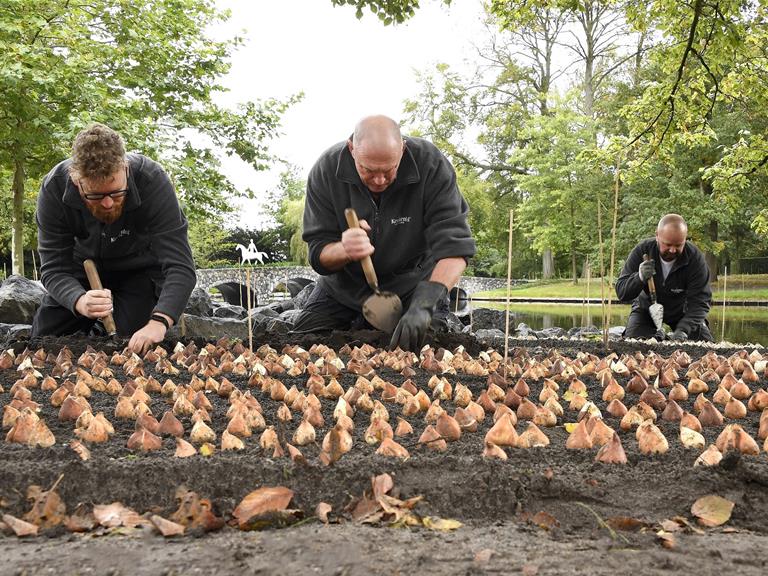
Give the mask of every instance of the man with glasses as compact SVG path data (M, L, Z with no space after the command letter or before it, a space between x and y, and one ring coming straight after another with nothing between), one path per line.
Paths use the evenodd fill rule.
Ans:
M107 126L95 124L78 133L74 141L72 157L56 166L44 179L37 203L38 247L41 258L41 280L48 292L33 321L32 336L63 335L92 331L97 320L113 313L119 335L130 338L129 347L141 354L163 339L167 330L178 320L196 283L193 259L187 237L187 221L179 206L174 189L166 173L155 161L138 154L126 154L122 137ZM95 260L104 289L90 290L83 266L84 259Z

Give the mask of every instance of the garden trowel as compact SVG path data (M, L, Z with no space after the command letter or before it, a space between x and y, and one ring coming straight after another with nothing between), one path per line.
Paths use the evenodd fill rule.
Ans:
M649 313L658 331L662 330L664 311L663 306L657 302L657 295L653 275L648 280L648 285L651 303L649 309ZM645 253L643 257L645 261L650 260L650 256Z
M88 278L91 289L96 290L102 290L103 288L95 263L90 259L86 259L83 263L86 274ZM111 313L101 319L109 337L116 335L116 326L112 315Z
M363 302L362 309L363 316L372 326L388 333L393 332L402 314L402 303L399 297L394 293L380 290L375 270L370 255L360 261L367 281L374 293ZM355 209L349 208L345 210L345 215L349 228L359 228L359 222Z

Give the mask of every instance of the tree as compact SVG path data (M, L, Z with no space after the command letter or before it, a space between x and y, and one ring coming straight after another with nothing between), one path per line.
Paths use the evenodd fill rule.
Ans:
M288 240L290 259L295 262L302 265L308 265L308 245L302 240L303 226L303 216L306 193L306 181L299 177L297 167L289 166L287 170L282 173L278 187L272 194L270 204L275 207L273 211L273 216L278 224L281 235Z
M214 147L238 156L257 169L265 169L272 160L267 143L278 133L281 115L300 95L282 101L245 102L233 111L214 104L213 95L223 89L218 81L229 70L229 55L242 41L238 37L223 41L213 40L208 31L211 25L228 17L228 13L217 11L212 0L148 0L140 3L123 0L93 0L85 4L58 0L5 0L0 15L0 158L0 171L11 178L13 270L23 274L24 214L29 212L35 196L26 183L38 181L55 164L65 157L74 134L91 121L102 121L122 133L129 147L160 159L176 182L180 196L187 209L204 215L228 210L227 196L248 193L235 190L222 176L214 159Z

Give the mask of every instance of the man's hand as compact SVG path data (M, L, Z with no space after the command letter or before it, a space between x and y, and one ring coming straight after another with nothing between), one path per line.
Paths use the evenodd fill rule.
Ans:
M349 228L342 233L341 240L342 245L350 261L359 261L368 256L374 253L374 248L370 242L368 234L370 227L364 219L359 221L360 228Z
M448 290L442 283L429 281L422 281L417 286L412 297L409 308L401 318L395 329L389 346L391 350L399 347L403 350L419 351L423 344L427 331L430 326L436 305L439 301L447 296Z
M669 334L669 339L673 341L685 341L688 339L688 335L685 331L677 329L679 330L675 330Z
M113 305L110 289L102 289L100 290L89 290L78 299L75 305L76 311L83 316L92 319L97 319L105 317L113 311Z
M144 354L153 345L162 341L165 336L166 330L165 326L161 323L151 319L145 326L133 334L128 344L129 349L138 354Z
M645 283L651 278L652 278L655 272L655 261L653 259L646 261L644 261L640 264L638 272L641 282Z

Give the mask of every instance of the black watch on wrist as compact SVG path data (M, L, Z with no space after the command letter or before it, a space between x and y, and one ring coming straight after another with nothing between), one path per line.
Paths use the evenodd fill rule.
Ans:
M151 320L153 320L161 323L165 326L166 330L170 329L170 325L167 319L163 316L157 313L153 313L151 316Z

